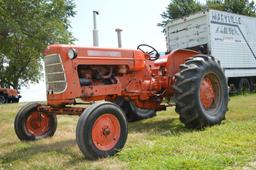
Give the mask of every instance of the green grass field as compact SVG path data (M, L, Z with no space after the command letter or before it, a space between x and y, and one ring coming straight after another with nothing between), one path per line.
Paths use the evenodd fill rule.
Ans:
M79 117L71 116L58 116L58 127L54 137L34 142L20 142L14 133L13 123L17 110L24 104L12 104L0 105L0 170L5 169L35 169L39 170L50 169L139 169L247 169L256 169L256 93L251 95L230 97L229 110L226 115L226 119L221 125L212 127L201 131L194 131L186 129L179 121L178 116L171 107L166 111L158 113L158 116L151 119L129 124L129 134L127 142L123 150L117 156L95 161L86 161L76 144L75 135L76 124Z

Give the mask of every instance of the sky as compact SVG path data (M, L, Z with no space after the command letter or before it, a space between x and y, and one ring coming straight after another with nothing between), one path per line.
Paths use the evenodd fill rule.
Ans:
M166 8L170 2L170 0L105 0L75 0L77 15L73 18L71 18L71 26L70 30L77 40L75 44L87 47L91 47L93 43L93 38L92 34L93 26L93 10L99 11L99 15L97 17L97 25L99 33L99 47L113 48L117 47L117 37L115 29L119 28L123 30L122 35L122 48L136 49L139 44L145 43L155 47L159 51L166 51L166 47L164 35L161 28L156 25L163 20L160 15ZM46 100L46 90L45 83L42 79L38 84L31 84L27 87L22 87L20 91L22 96L21 101L42 101Z
M99 46L104 47L117 47L117 41L115 29L119 28L123 29L122 36L122 40L123 48L134 48L141 43L147 43L152 45L161 50L165 50L165 42L163 33L161 32L162 28L158 27L156 23L161 22L162 19L160 15L165 9L170 1L171 0L131 0L127 1L117 0L95 0L91 1L85 0L76 0L77 8L77 15L72 21L72 29L73 35L79 40L75 43L88 46L92 46L93 13L91 12L94 10L99 11L99 15L97 17L97 24L99 32Z

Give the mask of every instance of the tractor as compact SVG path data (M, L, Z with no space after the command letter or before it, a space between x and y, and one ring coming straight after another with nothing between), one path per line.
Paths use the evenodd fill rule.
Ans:
M0 104L9 103L18 103L20 98L21 98L21 96L17 90L12 88L4 88L0 87Z
M135 49L87 47L72 45L66 45L57 44L48 46L44 53L45 72L47 91L47 103L43 104L34 102L23 106L17 113L14 124L16 135L22 141L31 141L53 136L57 127L57 122L56 115L76 115L80 116L76 128L76 141L80 150L87 159L96 159L114 155L122 149L126 143L128 132L127 121L135 121L155 116L157 111L165 110L170 106L175 106L175 111L179 114L179 118L186 128L200 129L221 123L225 118L228 102L228 88L225 76L220 66L220 62L214 57L201 54L199 52L185 49L177 49L161 57L158 51L150 45L142 44Z

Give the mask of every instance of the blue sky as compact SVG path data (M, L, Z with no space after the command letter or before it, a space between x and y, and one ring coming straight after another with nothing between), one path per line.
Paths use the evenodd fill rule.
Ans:
M160 15L165 9L171 0L130 0L126 1L118 0L75 0L77 15L71 19L71 24L72 28L70 30L77 40L75 44L87 46L92 46L93 15L91 11L96 10L101 14L97 16L97 21L99 33L99 47L117 47L117 36L115 30L117 28L123 29L122 36L122 42L123 48L129 48L134 49L141 43L150 44L160 51L165 51L166 48L164 34L160 31L163 29L157 26L157 23L162 21L162 19ZM27 87L22 87L21 92L22 97L21 101L39 101L46 100L46 89L44 80L37 84L31 84Z
M123 48L136 48L137 45L141 43L146 43L150 44L154 46L161 51L165 49L165 42L163 33L161 33L161 28L156 26L158 22L162 20L160 15L165 9L170 1L171 0L131 0L127 1L115 0L95 0L91 1L87 0L76 0L77 8L77 13L76 17L72 19L72 28L71 30L76 38L78 38L77 43L88 46L92 46L92 32L93 26L92 15L92 11L95 10L99 11L100 15L97 16L97 20L99 33L99 45L102 47L117 47L117 43L116 34L114 30L117 28L123 29L122 36Z

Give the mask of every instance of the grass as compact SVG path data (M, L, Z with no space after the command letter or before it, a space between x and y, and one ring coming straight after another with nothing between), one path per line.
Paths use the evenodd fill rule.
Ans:
M255 167L256 155L256 94L230 97L229 110L226 115L226 119L221 125L212 127L201 131L194 131L186 129L180 122L173 108L169 108L167 111L159 112L157 117L129 124L129 133L128 140L123 150L117 156L95 161L89 161L84 159L76 144L75 137L75 130L78 117L68 116L58 116L58 128L54 137L34 142L20 142L16 136L13 127L13 123L17 110L24 104L12 104L0 105L0 170L5 169L98 169L196 169L239 169Z

